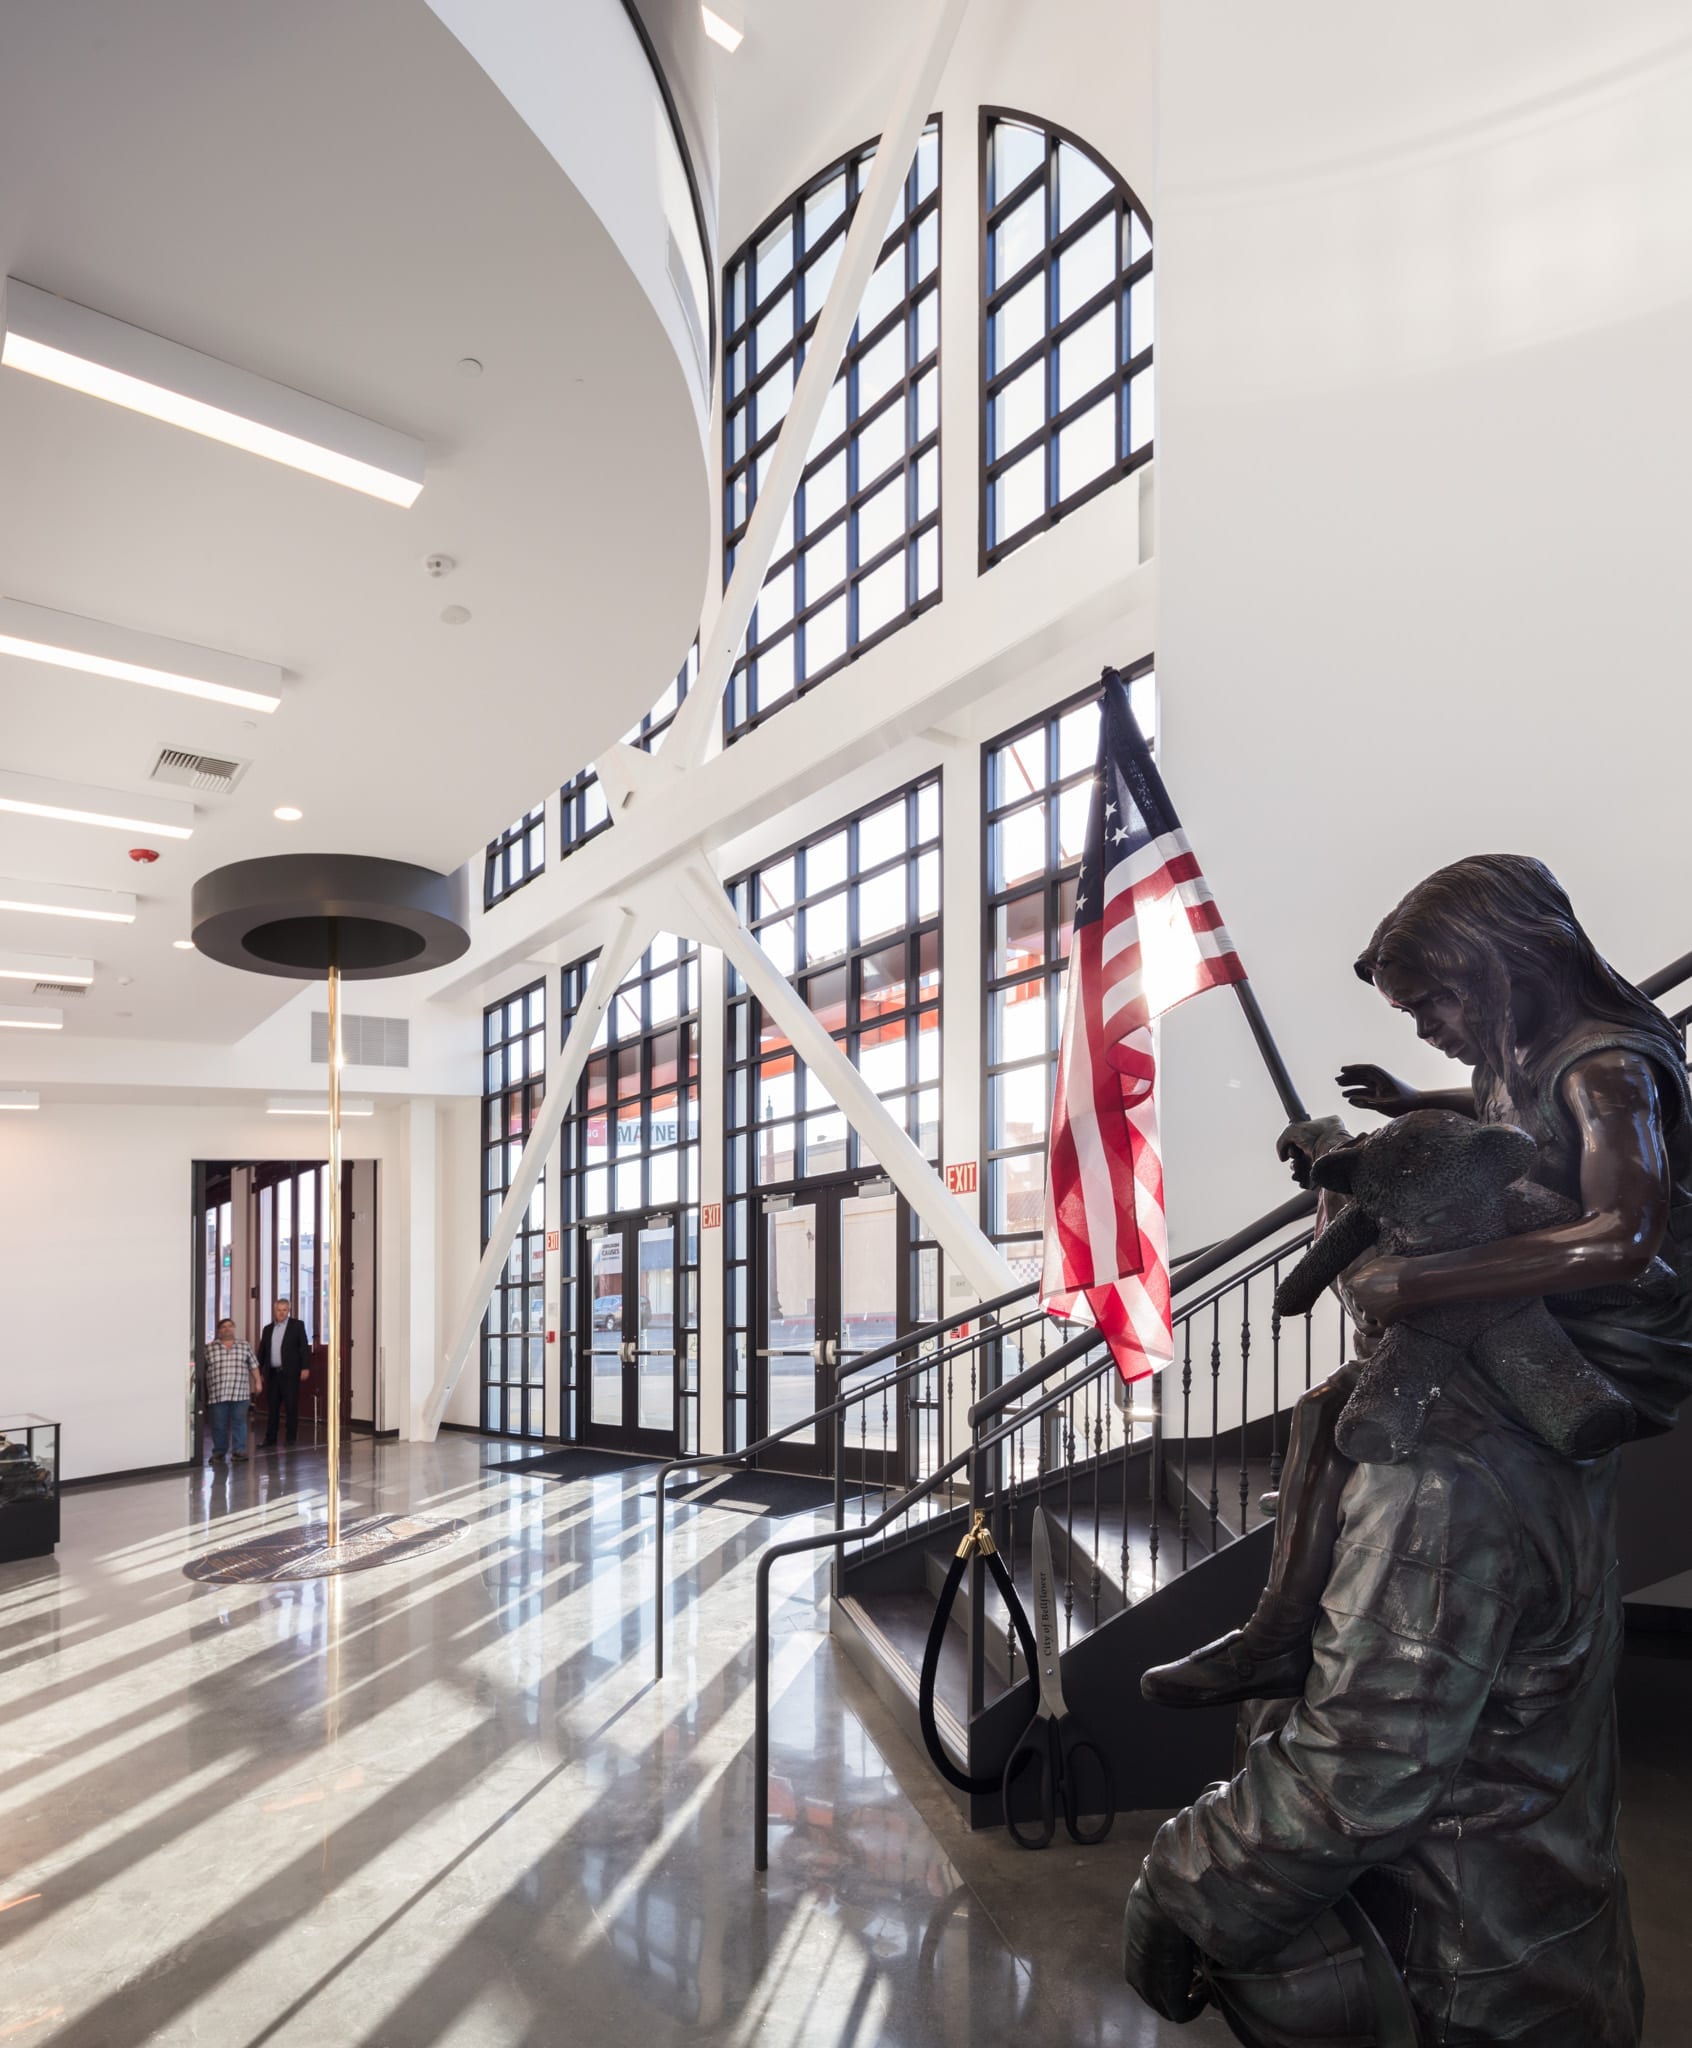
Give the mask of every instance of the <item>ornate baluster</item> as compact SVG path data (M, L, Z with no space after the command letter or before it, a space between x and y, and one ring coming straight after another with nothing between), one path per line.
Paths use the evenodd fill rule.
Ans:
M1024 1432L1019 1429L1009 1441L1014 1463L1007 1517L1007 1540L1002 1547L1006 1552L1008 1572L1014 1584L1016 1568L1016 1513L1018 1496L1026 1481ZM1007 1607L1005 1623L1005 1634L1007 1650L1007 1671L1010 1682L1015 1684L1016 1638Z
M1106 1376L1100 1375L1093 1382L1098 1397L1093 1419L1093 1535L1091 1565L1091 1600L1093 1629L1099 1626L1101 1583L1101 1513L1100 1490L1110 1431L1110 1409L1112 1392Z
M885 1513L888 1505L889 1453L889 1413L887 1380L884 1374L881 1391L881 1440L879 1458L881 1483L880 1490L880 1512ZM888 1532L883 1530L881 1548L884 1553L887 1546Z
M1190 1423L1192 1376L1192 1319L1189 1315L1184 1324L1184 1336L1182 1382L1182 1462L1178 1526L1182 1571L1186 1570L1189 1560L1190 1514L1190 1468L1191 1434Z
M1160 1534L1160 1516L1163 1486L1163 1439L1162 1416L1163 1376L1160 1372L1152 1378L1152 1438L1149 1462L1150 1515L1148 1549L1151 1586L1156 1589ZM1126 1553L1127 1549L1127 1474L1125 1461L1123 1498L1124 1510L1123 1538L1124 1552L1124 1597L1126 1603L1127 1591Z
M1241 1362L1241 1398L1239 1487L1240 1515L1238 1530L1242 1536L1248 1527L1250 1488L1248 1449L1249 1389L1249 1361L1251 1346L1250 1305L1250 1276L1242 1282Z
M867 1506L870 1484L867 1460L867 1417L868 1399L867 1394L859 1398L860 1456L860 1477L859 1481L860 1521L861 1525L867 1524L868 1517Z
M1212 1306L1211 1373L1212 1383L1212 1419L1210 1484L1208 1502L1211 1554L1218 1549L1219 1510L1220 1506L1219 1483L1219 1396L1221 1365L1220 1324L1220 1296Z
M1074 1545L1074 1465L1075 1437L1073 1407L1074 1396L1072 1392L1065 1400L1062 1415L1062 1438L1065 1463L1064 1572L1065 1577L1064 1592L1065 1641L1066 1648L1072 1640L1074 1592L1073 1567Z
M1271 1320L1272 1367L1271 1443L1269 1477L1271 1491L1278 1489L1282 1462L1280 1443L1280 1402L1279 1398L1281 1335L1281 1318L1278 1310L1272 1307ZM1277 1258L1272 1269L1272 1283L1278 1295L1282 1261Z

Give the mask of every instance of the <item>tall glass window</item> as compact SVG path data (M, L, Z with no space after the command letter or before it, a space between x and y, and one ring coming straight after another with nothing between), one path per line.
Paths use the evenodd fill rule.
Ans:
M1060 128L1005 111L984 110L982 135L983 221L983 374L982 567L988 566L1151 457L1154 414L1152 240L1150 218L1125 182L1083 143Z
M1098 751L1099 703L1097 686L984 747L986 858L986 1228L1022 1280L1039 1277L1045 1211L1047 1132L1062 1027L1064 979ZM1154 732L1155 682L1150 659L1122 672L1131 679L1134 713L1149 740Z
M726 731L735 736L939 599L939 254L940 136L938 118L925 129L784 523L725 702ZM875 153L872 143L834 164L794 195L732 258L725 272L724 463L725 580L732 567Z
M760 942L930 1159L939 1161L941 1141L940 783L935 775L816 836L730 885L736 906ZM726 1425L731 1446L747 1442L752 1384L754 1263L759 1191L874 1168L874 1155L737 973L728 970L726 1047L725 1366ZM914 1242L913 1305L938 1300L938 1253L931 1244Z
M484 892L484 908L490 908L544 870L545 862L545 805L534 807L490 844L486 852Z
M610 825L609 813L597 773L591 763L564 783L561 792L560 856L566 855ZM624 737L624 743L655 755L681 703L698 677L698 643L696 639L686 661L656 705Z
M581 1084L563 1126L561 1154L564 1178L559 1208L563 1261L561 1315L568 1338L564 1388L568 1433L575 1434L581 1393L579 1329L582 1307L575 1292L582 1275L579 1229L631 1216L668 1212L675 1216L674 1299L655 1306L677 1319L679 1449L685 1453L699 1448L698 1268L699 1264L699 958L696 944L660 933L620 984L600 1024ZM584 991L591 960L564 971L565 1031Z
M547 1193L544 1173L534 1192L490 1301L482 1336L482 1428L494 1433L536 1436L544 1433L544 1278ZM545 985L542 979L484 1011L483 1219L482 1242L485 1249L542 1104L546 1066Z

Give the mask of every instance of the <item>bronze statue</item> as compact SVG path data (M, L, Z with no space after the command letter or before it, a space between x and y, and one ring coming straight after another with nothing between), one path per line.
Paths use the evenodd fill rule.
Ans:
M1415 888L1377 930L1356 971L1416 1022L1419 1035L1475 1070L1471 1092L1418 1096L1373 1066L1341 1070L1345 1099L1395 1119L1430 1107L1524 1130L1536 1143L1530 1178L1566 1202L1564 1219L1417 1256L1379 1249L1345 1274L1340 1290L1358 1323L1358 1360L1298 1403L1290 1435L1268 1588L1246 1628L1144 1678L1146 1696L1172 1704L1294 1699L1280 1726L1251 1744L1243 1772L1164 1826L1130 1898L1125 1929L1126 1974L1167 2017L1191 2018L1229 1969L1252 1963L1292 1999L1296 2027L1262 2041L1338 2038L1341 2023L1322 2003L1343 1972L1276 1977L1275 1955L1348 1891L1395 1930L1396 1954L1429 2041L1545 2048L1636 2048L1642 1997L1615 1841L1616 1772L1612 1691L1621 1630L1614 1562L1615 1457L1571 1457L1534 1428L1533 1407L1472 1370L1448 1376L1397 1461L1353 1463L1336 1441L1336 1426L1389 1329L1459 1304L1545 1302L1583 1361L1624 1404L1630 1434L1665 1430L1692 1384L1692 1110L1681 1043L1663 1014L1601 959L1548 870L1520 856L1479 856L1442 870ZM1303 1183L1349 1136L1333 1118L1285 1132L1280 1147ZM1546 1353L1546 1399L1559 1411L1557 1355Z
M1576 1203L1522 1178L1535 1164L1536 1144L1524 1131L1442 1109L1417 1109L1362 1137L1324 1152L1311 1169L1312 1184L1345 1194L1350 1203L1283 1280L1274 1297L1276 1313L1289 1318L1312 1310L1323 1291L1371 1251L1416 1257L1477 1245L1575 1217ZM1527 1300L1456 1302L1407 1312L1374 1345L1335 1427L1336 1448L1352 1462L1396 1462L1416 1447L1428 1407L1455 1373L1476 1369L1531 1432L1564 1455L1588 1458L1612 1449L1635 1433L1632 1407L1596 1368L1588 1366L1540 1297ZM1674 1283L1666 1262L1656 1258L1634 1287L1647 1299ZM1615 1306L1627 1306L1628 1289L1616 1289Z

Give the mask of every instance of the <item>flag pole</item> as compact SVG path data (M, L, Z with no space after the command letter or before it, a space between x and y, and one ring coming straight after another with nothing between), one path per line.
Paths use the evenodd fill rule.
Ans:
M1241 979L1232 984L1256 1044L1289 1122L1307 1122L1309 1114L1299 1094L1262 1011L1249 980Z

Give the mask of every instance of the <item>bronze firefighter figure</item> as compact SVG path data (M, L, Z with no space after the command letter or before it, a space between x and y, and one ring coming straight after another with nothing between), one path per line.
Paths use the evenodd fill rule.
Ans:
M1692 1383L1692 1113L1682 1040L1663 1014L1599 956L1550 871L1523 856L1476 856L1441 870L1413 889L1377 930L1355 969L1445 1054L1474 1069L1471 1089L1421 1095L1371 1065L1341 1070L1346 1100L1391 1119L1418 1117L1397 1148L1351 1138L1336 1118L1289 1127L1279 1146L1301 1183L1324 1186L1317 1230L1340 1229L1363 1254L1337 1283L1357 1328L1356 1359L1299 1401L1289 1439L1268 1587L1245 1628L1143 1678L1146 1697L1173 1706L1252 1701L1243 1769L1162 1827L1128 1900L1123 1939L1127 1980L1166 2018L1189 2019L1213 2002L1255 2048L1375 2039L1358 1951L1336 1938L1330 1907L1349 1896L1386 1939L1428 2048L1638 2048L1644 2001L1617 1844L1617 1754L1613 1693L1622 1635L1614 1540L1619 1439L1667 1431ZM1381 1161L1447 1178L1459 1153L1477 1167L1467 1196L1444 1184L1409 1200L1386 1194ZM1433 1110L1528 1136L1464 1150ZM1408 1365L1397 1377L1370 1370L1383 1351ZM1500 1208L1503 1166L1521 1198ZM1495 1329L1515 1333L1500 1371Z

